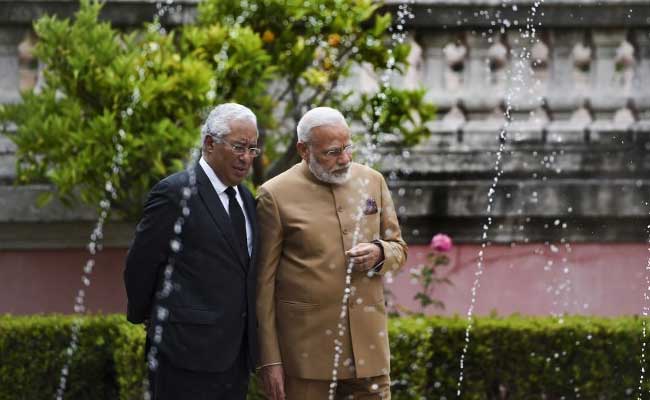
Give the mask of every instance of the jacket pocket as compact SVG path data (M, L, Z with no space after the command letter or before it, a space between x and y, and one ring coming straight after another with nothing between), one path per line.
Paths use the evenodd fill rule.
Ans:
M287 316L297 317L302 318L302 316L305 316L310 313L319 309L319 304L301 302L297 301L289 300L278 299L277 308L277 312L284 314Z

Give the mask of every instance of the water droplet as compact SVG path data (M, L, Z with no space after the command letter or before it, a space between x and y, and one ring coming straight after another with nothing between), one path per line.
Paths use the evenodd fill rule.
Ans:
M95 264L95 261L93 260L88 260L84 268L84 272L89 275L92 271Z
M159 306L157 308L157 314L156 314L159 321L165 321L167 318L169 314L169 312L165 307Z
M179 252L181 248L181 244L178 240L174 239L170 241L170 247L173 252L177 253Z

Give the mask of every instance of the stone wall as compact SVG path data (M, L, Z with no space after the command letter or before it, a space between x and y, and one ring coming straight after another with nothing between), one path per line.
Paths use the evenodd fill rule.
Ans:
M411 69L402 83L409 87L424 87L428 98L439 107L439 119L430 125L431 137L404 156L388 152L381 169L395 178L391 180L404 221L405 235L410 243L424 243L434 232L445 231L462 241L479 241L489 216L492 220L487 239L497 242L581 241L586 242L644 242L647 238L650 191L650 3L642 1L526 1L467 1L421 1L412 7L414 18L406 20L414 50ZM496 176L499 180L491 204L488 194Z

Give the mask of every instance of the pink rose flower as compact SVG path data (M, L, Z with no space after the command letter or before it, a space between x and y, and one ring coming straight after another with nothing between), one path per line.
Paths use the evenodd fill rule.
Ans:
M440 252L446 252L450 250L453 246L452 239L446 234L439 233L434 235L431 241L430 246L433 250Z

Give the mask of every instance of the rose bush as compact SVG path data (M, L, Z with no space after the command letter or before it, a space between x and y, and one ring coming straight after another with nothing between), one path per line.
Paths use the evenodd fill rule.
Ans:
M429 246L431 250L427 255L427 263L421 264L411 269L410 273L412 280L420 286L418 292L414 295L414 299L419 303L420 309L420 313L424 313L427 308L431 306L444 310L444 303L434 298L433 293L435 286L443 284L452 284L448 278L440 277L438 269L439 267L448 265L450 260L446 253L450 251L453 247L453 241L447 234L439 233L433 236Z

